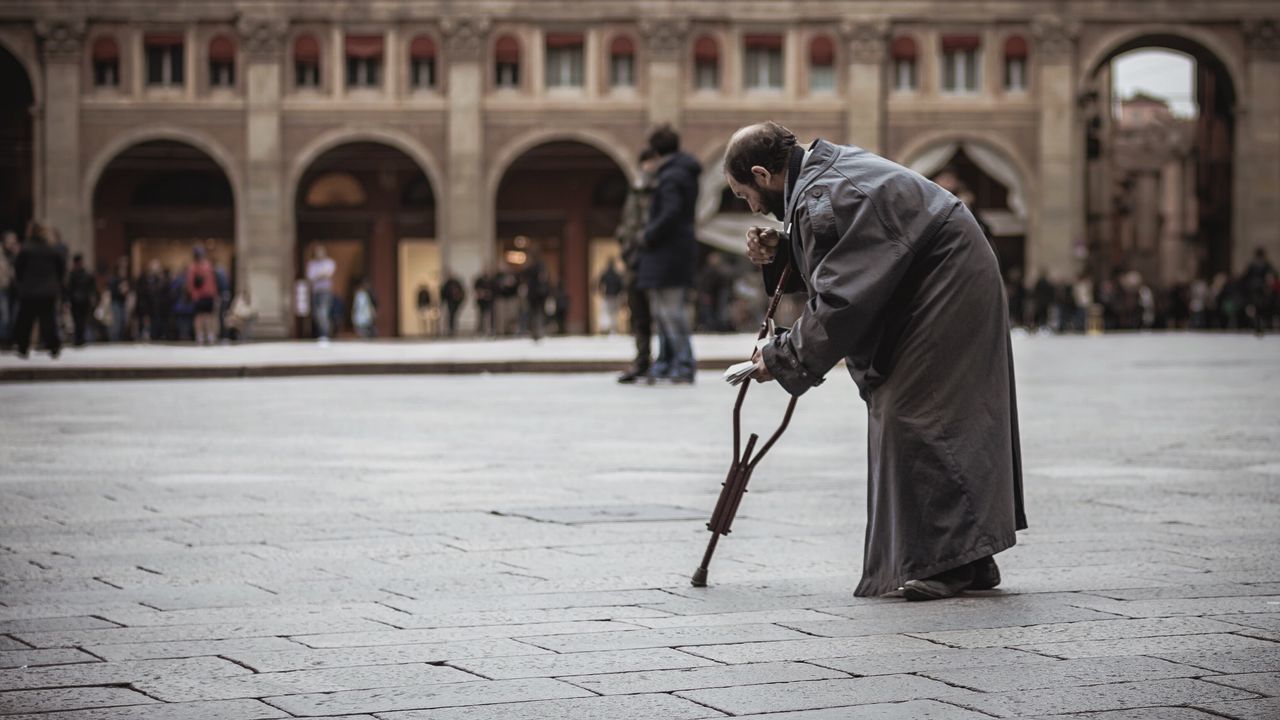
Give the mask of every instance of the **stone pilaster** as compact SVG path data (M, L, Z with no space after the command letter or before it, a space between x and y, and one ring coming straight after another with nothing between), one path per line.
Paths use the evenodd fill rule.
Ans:
M681 69L689 53L687 45L688 21L680 19L657 19L645 18L640 21L639 30L645 40L648 54L648 118L650 126L667 123L679 129L682 121L681 112L684 91L687 84Z
M89 224L84 220L93 209L81 207L83 179L80 164L80 122L81 70L85 24L83 20L39 21L36 28L45 65L44 108L41 120L43 200L44 217L40 218L58 231L72 253L82 252L92 261L92 237L85 237L83 232Z
M847 71L848 93L846 112L846 141L876 153L884 152L883 124L885 109L885 72L887 52L888 25L885 20L847 20L841 24L841 37L847 49Z
M490 29L490 19L478 17L447 17L441 23L447 54L448 129L447 186L437 190L437 197L442 198L441 249L444 266L469 285L479 273L488 271L494 263L495 243L490 189L486 183L484 159L484 121L482 103L486 85L485 79L487 40ZM463 328L474 329L478 320L474 303L465 303L460 322Z
M1080 205L1082 193L1084 164L1079 155L1076 94L1073 69L1076 30L1055 16L1036 18L1032 25L1038 71L1035 87L1039 95L1038 149L1039 161L1038 195L1033 226L1027 243L1025 275L1028 281L1034 280L1042 270L1049 272L1058 282L1073 279L1077 269L1073 248L1083 211Z
M242 18L239 25L245 67L242 75L246 91L246 163L243 187L238 189L238 200L245 207L237 208L236 249L239 258L237 288L248 289L259 312L255 334L264 337L287 337L291 323L291 293L293 276L293 239L284 235L284 214L292 212L292 203L284 186L281 110L283 56L287 26L283 19Z
M1247 22L1244 28L1247 52L1245 87L1236 91L1247 100L1246 112L1241 114L1242 127L1237 128L1235 185L1234 244L1232 251L1232 267L1238 271L1247 264L1258 246L1265 249L1272 264L1280 257L1280 203L1276 202L1280 194L1280 98L1275 91L1280 85L1280 19Z

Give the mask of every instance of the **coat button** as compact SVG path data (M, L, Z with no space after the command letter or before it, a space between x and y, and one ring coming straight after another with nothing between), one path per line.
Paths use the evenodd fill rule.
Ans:
M816 198L821 196L821 190L815 188L812 192L812 196Z

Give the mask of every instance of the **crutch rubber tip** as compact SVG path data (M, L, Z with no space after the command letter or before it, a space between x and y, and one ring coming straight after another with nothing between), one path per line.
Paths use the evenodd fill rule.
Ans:
M707 576L708 572L706 568L700 568L696 569L691 579L691 585L694 587L706 587Z

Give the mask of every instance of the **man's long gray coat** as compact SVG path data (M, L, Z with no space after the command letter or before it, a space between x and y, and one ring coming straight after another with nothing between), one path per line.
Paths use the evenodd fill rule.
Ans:
M843 357L868 407L868 508L863 577L854 594L865 597L894 591L907 580L924 578L1006 549L1015 544L1015 530L1026 528L1013 368L1004 290L996 258L973 215L954 196L915 173L860 148L835 145L818 140L795 177L787 178L785 217L789 233L765 278L775 277L790 258L809 298L798 321L763 351L766 366L787 391L797 396L816 384Z

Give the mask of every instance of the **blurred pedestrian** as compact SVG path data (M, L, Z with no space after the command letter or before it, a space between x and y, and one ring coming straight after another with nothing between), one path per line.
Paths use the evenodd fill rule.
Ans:
M477 309L477 333L491 335L496 332L496 328L494 316L494 290L491 275L482 272L475 277L473 284L473 293Z
M1049 329L1050 312L1055 296L1055 289L1048 275L1047 271L1042 269L1032 291L1032 298L1034 306L1033 315L1033 325L1035 330L1039 331Z
M327 251L324 245L318 244L314 247L312 259L307 263L306 278L310 284L311 294L310 304L313 329L322 345L329 341L332 332L333 280L336 270L335 261L327 255Z
M251 339L252 327L258 316L258 312L252 301L248 290L242 290L237 294L230 307L227 320L230 339L237 342L247 341Z
M352 324L358 336L365 338L373 338L376 334L375 324L377 313L376 306L368 280L362 280L353 296L352 309Z
M597 281L597 289L601 299L601 316L599 324L599 331L607 335L612 335L617 327L622 294L624 289L624 279L618 268L615 258L610 258L605 269Z
M219 296L216 277L212 265L206 256L206 249L198 244L193 251L193 261L188 270L186 280L186 289L191 301L194 320L194 332L196 344L211 345L216 343L217 323L216 312L218 308Z
M82 254L76 253L73 258L72 267L68 277L66 296L71 312L73 327L73 346L82 348L89 340L89 322L94 302L98 295L97 282L93 275L85 267Z
M107 290L110 295L110 306L111 312L108 339L112 342L121 342L128 339L129 331L130 311L133 291L130 276L128 257L122 256L117 259L114 271L107 284Z
M528 332L534 341L540 341L543 336L543 328L546 317L546 304L551 292L550 279L546 265L538 248L534 247L527 252L527 260L520 277L520 292L524 300L524 308Z
M12 319L10 297L14 277L13 263L8 250L11 236L16 243L16 234L6 231L3 237L4 250L0 252L0 348L8 345L11 334Z
M647 292L638 286L638 274L645 227L648 223L650 207L659 155L651 148L647 147L640 153L637 177L626 199L615 235L621 246L630 329L636 346L636 354L630 367L618 376L617 381L624 384L634 383L638 378L647 376L653 361L651 347L653 324Z
M1242 293L1245 299L1245 312L1253 326L1256 333L1261 334L1270 323L1271 305L1271 285L1276 272L1268 260L1264 248L1257 247L1253 258L1246 268L1241 279Z
M164 304L166 288L162 265L158 259L152 259L148 264L147 272L137 281L135 312L137 317L139 339L146 340L159 339L163 337L163 323L157 320L163 315L161 308Z
M41 225L34 225L14 262L14 276L19 304L14 326L17 357L24 359L28 357L33 326L38 322L43 345L55 360L61 352L61 342L56 323L58 302L66 272L65 262L61 252L49 244L47 232Z
M294 281L292 306L296 325L295 329L298 337L310 337L315 335L314 331L307 326L311 317L310 288L309 284L305 278L300 277Z
M696 368L688 312L688 292L693 285L693 275L697 252L694 225L701 167L694 157L680 150L680 135L669 125L661 125L649 135L649 145L659 156L656 182L640 254L638 286L648 292L651 309L657 321L660 333L670 347L669 362L655 364L649 371L649 381L668 380L677 383L693 383Z
M451 338L456 335L458 314L465 300L466 294L462 282L451 272L449 272L441 288L441 298L445 308L448 334Z
M425 284L421 284L418 289L416 294L415 305L420 327L420 334L425 337L434 334L434 328L433 315L434 313L431 292L429 286Z
M520 307L520 285L518 277L506 263L500 263L499 267L494 276L493 283L495 294L495 319L496 333L500 336L508 335L519 325Z
M1082 272L1078 277L1071 290L1075 308L1075 313L1073 319L1073 329L1078 332L1086 332L1089 311L1094 301L1093 282L1087 272Z

